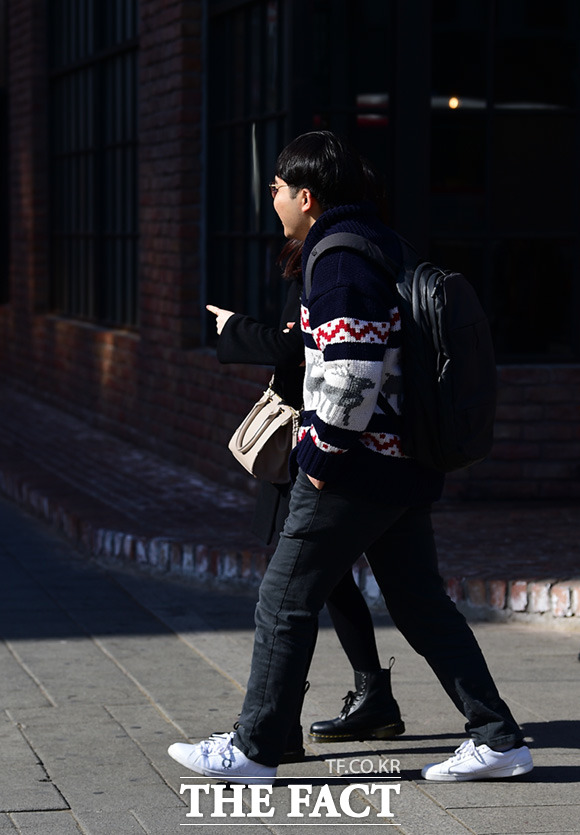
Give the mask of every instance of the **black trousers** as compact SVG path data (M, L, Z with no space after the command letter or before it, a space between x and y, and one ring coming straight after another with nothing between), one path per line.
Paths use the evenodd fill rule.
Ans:
M381 668L374 630L374 623L365 599L355 580L350 568L330 593L326 605L338 638L345 653L354 671L378 672ZM278 539L289 512L291 485L262 482L259 493L252 524L252 532L267 544Z
M406 507L386 506L377 498L370 498L354 485L338 488L327 486L319 492L301 471L291 492L290 511L277 547L262 582L255 616L256 628L250 677L234 743L250 758L265 765L277 765L284 751L288 733L299 710L317 629L318 615L330 593L363 551L366 555L394 622L412 647L426 659L451 699L467 719L466 729L477 744L486 743L491 747L516 745L522 738L521 731L497 690L473 633L447 594L439 574L429 507Z

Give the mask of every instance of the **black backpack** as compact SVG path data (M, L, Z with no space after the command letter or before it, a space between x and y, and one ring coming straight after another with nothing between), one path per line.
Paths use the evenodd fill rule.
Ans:
M488 320L470 283L460 273L444 271L428 262L420 262L414 249L402 238L403 265L398 265L378 247L359 235L348 233L335 233L321 240L312 250L305 269L304 283L306 299L310 294L313 269L318 258L333 250L346 249L355 251L384 268L394 280L402 322L403 420L402 446L404 454L444 473L464 468L484 459L492 447L497 388L495 358ZM383 412L391 408L381 393L377 401Z

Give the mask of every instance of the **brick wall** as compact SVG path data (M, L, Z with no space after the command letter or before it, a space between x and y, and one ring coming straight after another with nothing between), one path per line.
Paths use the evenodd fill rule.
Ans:
M140 0L139 73L140 326L136 332L112 330L51 315L47 303L48 271L47 205L48 193L46 105L48 93L45 0L24 0L9 4L10 51L9 60L10 143L12 155L10 205L12 223L10 304L0 306L0 373L22 387L124 437L135 440L168 457L189 464L213 478L247 486L246 475L233 469L225 444L240 417L258 395L269 375L265 369L221 368L212 351L199 347L202 321L200 251L202 141L201 120L203 78L202 0Z
M202 4L199 0L164 2L157 0L141 0L140 45L139 177L140 189L140 233L144 244L141 248L141 334L149 349L155 346L188 348L200 343L200 248L202 144L202 104L203 82L202 51ZM163 359L158 350L152 350L152 359Z
M548 366L517 365L499 367L499 400L496 418L494 446L490 458L470 470L455 474L448 478L447 495L461 497L477 497L550 499L555 498L580 499L580 367L560 365Z
M11 302L0 307L0 374L100 426L186 464L219 481L252 489L255 485L232 460L226 446L233 429L260 392L270 373L264 368L220 367L211 349L200 347L202 327L201 198L203 69L201 0L141 0L140 41L139 189L140 199L140 326L136 332L113 331L53 316L47 308L47 127L44 117L47 97L45 0L21 0L9 4L10 53L11 235ZM449 478L447 494L460 497L580 497L579 457L580 439L580 367L502 367L496 443L491 460Z
M10 270L12 315L2 320L9 330L3 332L3 339L19 340L24 358L29 357L27 341L19 330L30 313L43 308L46 302L47 286L47 239L46 232L47 210L47 161L45 104L47 89L46 66L46 28L45 3L41 0L27 0L27 2L8 3L8 40L10 47L8 61L9 90L8 104L10 168L9 179L9 209L11 218L10 239L11 266Z

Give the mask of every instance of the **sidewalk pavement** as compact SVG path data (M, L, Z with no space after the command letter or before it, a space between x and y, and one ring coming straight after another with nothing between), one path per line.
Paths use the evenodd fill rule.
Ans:
M0 501L2 582L0 593L0 833L28 835L173 835L201 825L216 835L225 835L227 825L247 835L307 835L315 824L357 835L368 825L407 835L518 835L580 833L580 748L578 635L573 632L542 629L532 625L479 623L473 626L500 689L524 729L535 759L535 771L514 780L472 783L428 783L419 776L422 765L445 758L463 740L463 722L424 661L409 648L384 615L376 614L378 644L384 664L394 654L393 685L408 731L394 741L328 745L308 744L306 762L280 766L279 777L257 816L251 818L250 789L241 787L240 817L232 818L234 792L202 777L197 779L165 754L169 744L231 728L241 705L252 651L254 590L216 589L183 578L150 576L129 563L97 561L72 548L61 536L5 499ZM327 619L323 619L303 715L304 724L337 714L342 696L352 685L352 674ZM200 787L200 817L189 817L192 786ZM294 808L305 817L289 817L293 792L310 801ZM219 791L226 798L224 819L209 816L219 810Z
M206 581L220 587L257 586L262 576L270 553L248 531L254 503L250 496L216 484L201 476L96 428L0 381L0 491L27 510L45 520L87 554L128 562L150 571ZM580 502L444 501L435 506L434 521L441 568L450 595L469 616L494 620L522 620L548 626L580 629ZM361 587L372 606L381 608L383 599L363 558L354 569Z

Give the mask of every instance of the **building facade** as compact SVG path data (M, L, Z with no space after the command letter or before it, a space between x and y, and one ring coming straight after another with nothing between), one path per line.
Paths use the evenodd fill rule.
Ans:
M204 306L208 301L275 324L285 290L276 259L284 239L267 190L278 150L297 133L323 126L347 136L385 177L392 225L433 260L463 272L472 281L490 317L499 365L500 386L495 447L488 461L448 479L449 496L509 498L580 498L580 6L573 0L552 0L548 21L540 0L473 0L75 0L0 0L0 374L12 383L226 484L250 485L227 451L227 439L269 376L268 369L217 364L214 325Z

